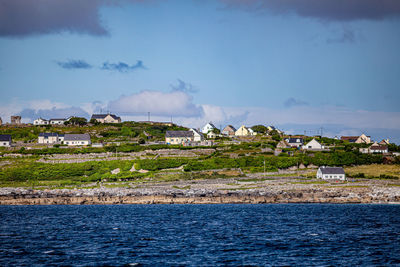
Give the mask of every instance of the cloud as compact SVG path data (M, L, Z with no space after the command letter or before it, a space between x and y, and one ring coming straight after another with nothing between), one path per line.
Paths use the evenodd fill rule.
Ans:
M120 113L124 115L135 115L146 114L150 111L152 115L164 116L168 117L172 116L191 117L201 116L203 112L202 108L194 104L191 96L185 92L179 91L166 92L156 91L141 91L141 92L126 96L122 96L117 100L109 102L108 107L110 111Z
M29 108L24 109L18 114L22 117L26 119L34 120L40 117L45 119L58 118L66 118L70 116L75 116L89 118L89 114L79 107L77 107L71 106L73 107L62 108L58 108L54 107L49 109L41 109L37 110Z
M177 84L172 84L170 85L173 91L180 91L190 93L194 93L198 92L198 89L196 88L191 84L183 81L179 79L177 80Z
M83 60L69 60L64 62L59 61L55 62L62 68L67 69L89 69L93 67L90 64Z
M132 3L141 2L144 0L48 0L0 0L0 36L21 38L31 36L45 34L51 34L65 32L82 34L86 34L94 36L105 36L109 35L108 29L104 23L100 14L100 9L104 6L119 6Z
M289 98L284 102L284 106L288 108L290 108L296 106L305 106L310 105L307 102L293 98L294 97L291 97Z
M136 64L132 65L122 62L115 63L111 63L105 62L101 68L103 70L117 71L122 73L126 73L137 69L146 69L146 68L141 60L138 60Z
M319 19L325 21L343 21L366 20L380 20L393 17L400 17L400 1L396 0L312 0L221 0L227 7L234 8L242 8L249 11L262 12L266 11L276 15L289 14L296 14L299 16Z
M99 13L99 8L107 2L103 0L37 0L33 1L29 0L0 0L0 36L13 37L22 37L32 35L65 32L81 33L100 36L108 33L102 24Z

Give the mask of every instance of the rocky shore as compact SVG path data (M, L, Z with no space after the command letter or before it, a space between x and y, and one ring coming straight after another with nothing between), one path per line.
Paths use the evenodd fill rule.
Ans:
M283 178L251 182L231 179L223 179L175 182L138 185L132 188L120 187L109 188L101 186L97 188L85 189L51 189L36 190L20 188L0 188L0 205L55 205L74 204L78 205L87 204L207 204L230 203L247 203L251 204L266 203L396 203L400 203L400 186L389 181L357 181L350 183L335 183L319 184L312 181L302 184L295 178Z

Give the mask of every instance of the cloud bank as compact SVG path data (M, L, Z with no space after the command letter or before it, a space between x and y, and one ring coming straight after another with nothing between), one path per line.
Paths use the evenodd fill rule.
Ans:
M141 91L141 92L132 94L128 96L122 96L118 99L114 101L110 101L108 106L109 110L126 115L132 115L147 114L147 112L151 112L151 114L158 116L164 116L168 117L172 116L189 117L197 117L202 115L202 109L193 103L193 98L187 93L180 91L165 92L157 91Z
M396 0L221 0L227 7L234 8L240 8L248 11L263 12L269 12L276 15L289 14L295 14L302 17L314 18L326 21L343 21L366 20L380 20L400 16L400 1Z

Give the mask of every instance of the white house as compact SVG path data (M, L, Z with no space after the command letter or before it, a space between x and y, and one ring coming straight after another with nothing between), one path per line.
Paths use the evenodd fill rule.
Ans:
M207 138L210 139L214 139L218 136L215 132L211 131L208 133L207 134Z
M291 147L295 147L297 148L303 146L304 142L303 144L303 138L285 138L285 140Z
M193 128L189 130L193 132L193 141L196 142L200 142L204 140L204 135L200 132L197 130Z
M34 120L33 124L36 125L49 125L49 121L45 119L39 118L35 120Z
M90 145L91 143L91 139L89 134L65 134L63 143L69 146L81 146Z
M54 119L50 119L49 122L50 125L64 125L64 122L68 121L67 120L67 119L60 118L56 119L58 118Z
M180 144L178 145L186 144L192 142L194 138L194 134L193 131L166 131L165 140L166 144Z
M96 120L97 122L104 123L121 123L121 118L113 114L93 114L91 118L92 119Z
M211 131L215 129L218 129L210 122L206 124L201 130L201 131L203 134L207 134Z
M10 147L12 143L12 139L11 135L0 135L0 147Z
M40 133L38 137L38 143L41 144L53 144L62 143L64 140L64 135L56 133Z
M386 145L378 144L376 141L375 143L370 146L371 147L365 148L360 148L360 152L363 153L388 153L388 146Z
M256 133L250 128L245 127L247 126L242 125L235 133L236 136L249 136L256 135Z
M305 150L323 150L324 148L324 146L320 144L317 140L313 139L312 140L302 147Z
M346 178L344 170L342 167L328 167L322 166L318 168L317 175L316 175L318 179L328 179L345 180Z

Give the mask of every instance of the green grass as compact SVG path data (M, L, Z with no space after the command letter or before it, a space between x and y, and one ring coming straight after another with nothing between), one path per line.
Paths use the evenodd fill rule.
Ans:
M189 185L181 187L177 186L173 185L175 186L172 186L172 188L183 190L187 190L191 188L191 186Z
M326 181L306 181L302 182L291 182L291 184L328 184L328 182Z

